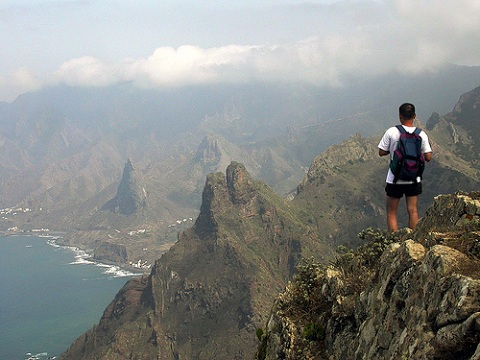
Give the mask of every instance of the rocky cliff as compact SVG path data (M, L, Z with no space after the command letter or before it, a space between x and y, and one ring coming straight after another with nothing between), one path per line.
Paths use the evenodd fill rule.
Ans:
M258 353L257 359L480 359L480 192L438 196L420 221L416 232L403 231L389 235L377 230L369 229L361 234L369 242L358 250L346 252L328 266L311 262L301 266L295 278L276 300Z
M111 242L98 240L94 242L94 251L93 256L95 260L102 262L102 261L113 262L119 264L123 264L127 263L128 259L128 254L126 246L122 244L116 244Z
M105 311L99 325L80 337L61 358L66 359L253 359L258 342L255 330L264 323L271 307L272 297L279 292L290 278L301 258L315 256L320 261L327 256L328 248L317 236L314 230L303 223L297 210L262 183L254 180L241 164L231 163L225 173L209 174L204 188L200 213L193 227L179 234L178 242L156 262L149 277L131 281L123 288Z
M147 195L143 179L141 173L134 168L130 160L127 161L124 167L122 178L119 184L116 196L103 207L104 209L119 213L123 215L131 215L139 211L147 206Z

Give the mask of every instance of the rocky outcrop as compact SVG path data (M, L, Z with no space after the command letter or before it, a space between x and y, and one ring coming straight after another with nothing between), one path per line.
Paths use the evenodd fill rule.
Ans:
M222 152L219 145L219 140L215 137L211 135L207 135L199 146L195 155L194 160L195 161L203 165L210 166L215 166L221 162L222 156Z
M121 181L120 181L117 192L116 197L109 201L101 210L107 210L124 215L131 215L139 211L147 206L147 195L141 173L134 168L130 160L127 160L124 169Z
M116 244L111 242L103 241L96 241L95 244L94 254L93 256L95 260L112 262L116 263L121 264L127 263L128 257L126 246L121 244Z
M328 267L312 264L300 270L295 279L277 299L266 328L258 354L259 359L480 359L480 264L478 239L480 234L480 193L460 194L439 196L418 226L418 230L414 233L405 231L390 235L371 230L366 232L369 243L355 252L347 252Z
M437 112L433 112L427 121L426 125L426 129L428 130L432 130L440 121L440 116Z
M271 307L272 294L278 293L287 282L301 258L316 255L320 258L329 249L310 228L302 223L296 209L261 182L253 180L242 164L231 162L225 174L219 173L208 175L203 194L200 213L193 227L179 234L177 243L155 263L150 275L144 282L127 283L105 312L99 324L75 342L71 349L62 355L62 359L193 359L253 359L258 342L255 330L264 323Z
M326 151L315 158L308 171L303 182L299 188L299 192L307 182L311 182L320 177L331 176L339 172L339 169L347 164L353 165L355 163L364 162L376 157L378 152L377 148L373 146L371 140L362 137L358 134L356 134L340 145L333 145Z

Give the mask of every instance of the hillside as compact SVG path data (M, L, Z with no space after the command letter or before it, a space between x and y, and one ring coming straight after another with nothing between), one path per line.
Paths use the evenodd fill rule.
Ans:
M304 179L298 188L293 201L297 206L307 209L311 221L334 244L348 244L353 247L358 242L356 234L368 227L385 228L385 179L388 166L388 159L379 157L377 146L380 138L364 138L359 135L355 135L341 144L333 146L315 158ZM424 214L427 207L439 193L451 193L458 190L471 191L477 189L480 178L480 173L475 170L471 162L462 159L437 142L436 136L427 130L434 145L434 159L425 167L423 192L419 201L419 214ZM406 212L403 201L399 211L399 219L401 226L406 226Z
M480 257L478 239L480 232L480 192L472 192L438 196L418 225L415 232L402 231L393 235L376 230L368 229L361 234L369 243L355 251L350 251L339 256L328 266L312 261L301 266L295 278L276 299L257 355L258 360L277 359L448 359L477 359L480 355L480 296Z
M61 359L112 359L125 358L150 359L154 358L167 359L186 358L209 359L249 359L254 356L257 341L255 331L265 320L271 305L271 296L280 290L293 273L295 266L301 258L313 256L324 261L330 254L327 246L319 240L313 229L303 223L297 210L262 183L252 179L243 165L234 162L227 167L226 175L219 173L209 175L203 192L200 213L193 227L181 233L176 244L156 262L150 276L130 281L120 292L105 311L99 325L78 339Z

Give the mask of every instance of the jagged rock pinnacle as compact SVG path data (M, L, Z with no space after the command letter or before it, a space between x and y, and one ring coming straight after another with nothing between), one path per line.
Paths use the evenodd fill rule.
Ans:
M232 162L228 167L226 171L226 176L227 186L229 193L231 199L234 204L248 201L248 195L252 190L253 180L250 175L242 164L236 162Z
M195 156L195 161L201 163L202 165L213 166L217 165L221 160L222 154L218 143L218 139L211 135L207 135L203 140L198 149Z
M134 167L129 158L125 165L122 178L119 184L116 197L107 203L104 207L105 209L125 215L130 215L147 206L147 196L143 181L141 174Z

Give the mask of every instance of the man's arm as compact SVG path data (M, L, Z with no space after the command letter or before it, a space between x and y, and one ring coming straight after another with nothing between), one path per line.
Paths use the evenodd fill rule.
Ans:
M383 150L379 148L379 156L385 156L389 154L391 153L388 151Z
M428 153L424 153L425 162L426 161L428 162L431 161L432 157L432 152L426 152Z

